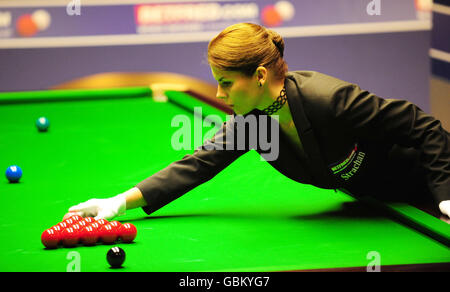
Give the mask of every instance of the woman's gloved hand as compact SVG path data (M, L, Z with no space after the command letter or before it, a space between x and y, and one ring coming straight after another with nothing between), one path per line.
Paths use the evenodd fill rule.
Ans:
M92 199L69 208L69 213L80 215L82 217L94 217L96 220L101 219L111 220L115 217L124 215L126 210L126 197L124 194L120 194L114 197L105 199Z
M445 200L447 201L443 201L439 204L439 208L441 212L445 215L449 216L450 218L450 200Z

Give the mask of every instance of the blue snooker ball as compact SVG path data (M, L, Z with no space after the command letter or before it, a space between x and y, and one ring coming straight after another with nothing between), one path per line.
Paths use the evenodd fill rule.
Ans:
M17 183L20 179L22 176L22 171L20 167L15 165L8 167L6 171L6 176L10 183Z
M44 132L48 130L50 124L49 120L45 117L39 117L36 121L36 125L37 127L40 132Z

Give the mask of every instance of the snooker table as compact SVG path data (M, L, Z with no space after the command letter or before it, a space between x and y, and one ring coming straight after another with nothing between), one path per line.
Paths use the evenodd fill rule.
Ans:
M450 233L449 225L428 214L408 205L385 206L381 208L356 199L343 191L325 190L295 182L277 172L254 151L250 151L212 179L152 214L147 216L141 209L130 210L117 221L134 223L139 232L133 244L117 244L127 252L123 271L195 272L200 271L229 272L318 271L365 271L372 263L381 264L381 271L418 271L425 270L448 271L450 259L448 241ZM40 235L46 229L58 223L69 207L92 198L106 198L125 191L149 176L193 151L202 141L194 138L190 149L174 150L170 141L178 128L170 126L174 116L185 115L193 125L202 125L203 139L212 137L214 127L202 122L204 116L211 113L225 120L226 113L196 97L191 92L166 90L167 102L157 102L152 97L154 93L149 87L125 87L108 89L72 89L0 94L0 169L3 173L9 165L19 165L24 173L19 183L9 183L3 174L0 180L0 196L3 209L0 213L0 271L64 271L72 269L76 259L79 271L112 271L105 260L109 245L81 246L48 250L40 243ZM34 120L45 115L50 121L49 131L42 133L37 131ZM203 117L194 114L192 108L202 106Z

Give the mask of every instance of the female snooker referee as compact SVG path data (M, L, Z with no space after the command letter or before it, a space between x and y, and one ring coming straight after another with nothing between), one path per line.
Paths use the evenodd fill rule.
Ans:
M154 212L199 185L209 180L250 149L228 151L237 147L226 147L229 142L227 138L243 128L236 126L235 120L239 116L253 115L277 121L279 150L277 158L268 162L284 175L298 182L328 189L344 189L356 196L384 196L389 199L401 193L407 197L428 196L445 216L450 216L450 134L442 128L440 121L420 110L416 105L404 100L384 99L362 89L358 86L318 72L308 71L298 71L288 72L284 58L284 41L278 33L256 24L239 23L225 29L210 41L208 48L208 60L213 76L218 82L217 96L233 108L234 114L214 136L191 154L186 156L139 183L128 191L107 199L92 199L70 208L68 213L77 213L82 216L109 219L125 214L126 210L142 207L147 214ZM259 146L255 149L261 155L264 151Z

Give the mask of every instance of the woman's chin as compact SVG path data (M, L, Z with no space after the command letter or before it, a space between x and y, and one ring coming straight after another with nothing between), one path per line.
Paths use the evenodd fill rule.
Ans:
M237 115L242 115L242 116L247 114L252 111L250 110L244 110L237 108L233 107L233 112Z

